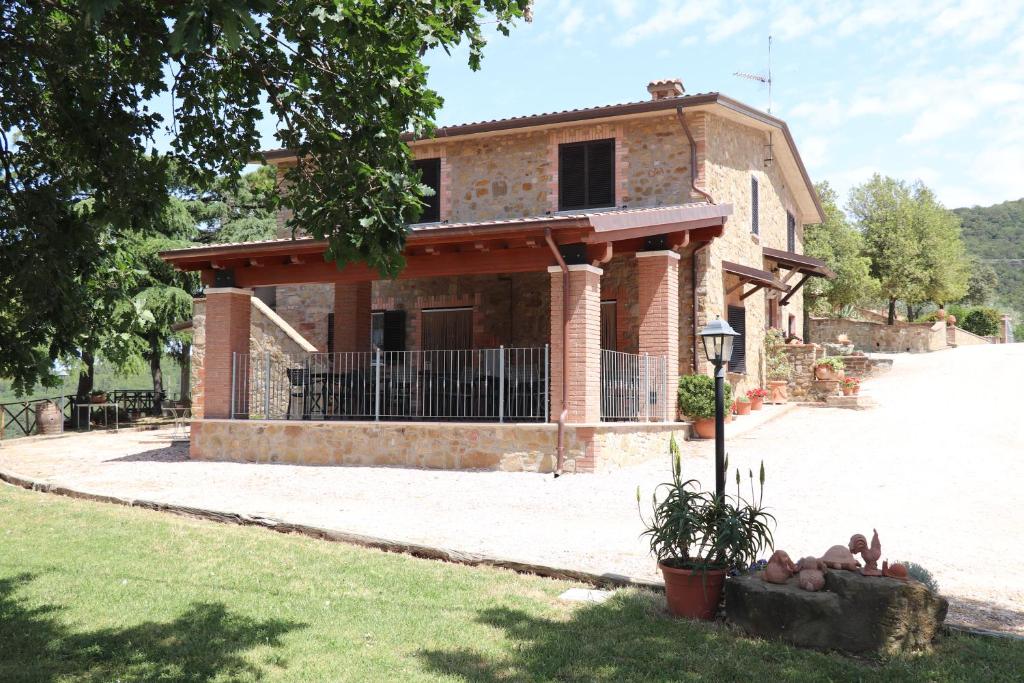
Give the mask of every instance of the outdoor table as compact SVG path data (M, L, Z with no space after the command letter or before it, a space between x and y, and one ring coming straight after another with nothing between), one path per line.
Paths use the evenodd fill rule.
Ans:
M106 408L113 407L115 412L115 432L119 430L119 408L117 402L105 402L103 403L83 403L75 405L75 410L78 411L79 423L82 409L87 409L86 431L91 431L91 413L94 408L104 408L104 428L109 430L109 417Z
M174 422L173 437L186 436L185 432L190 410L189 406L179 406L174 405L170 406L165 406L161 409L165 415L171 417Z

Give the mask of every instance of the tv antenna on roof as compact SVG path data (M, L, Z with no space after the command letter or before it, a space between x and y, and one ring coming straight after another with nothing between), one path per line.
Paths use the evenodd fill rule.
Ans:
M772 36L768 35L768 67L767 74L761 74L742 72L735 72L733 75L737 77L762 83L768 87L768 113L771 113L772 103L772 77L771 58Z

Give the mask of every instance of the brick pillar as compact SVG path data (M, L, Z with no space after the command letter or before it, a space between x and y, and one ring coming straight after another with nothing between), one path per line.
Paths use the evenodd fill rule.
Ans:
M675 388L678 382L679 368L679 272L680 254L670 250L637 252L638 274L639 332L639 353L667 357L667 382L669 401L669 419L675 419Z
M600 421L600 285L601 269L587 265L571 265L569 269L569 321L567 333L568 345L568 423L594 423ZM551 375L551 420L557 420L561 411L562 391L562 377L563 275L559 266L549 267L551 299L551 346L550 353Z
M372 282L360 282L356 283L336 284L334 295L334 351L341 352L370 351L372 310L371 306Z
M251 290L232 288L206 288L205 350L205 365L203 381L204 418L222 419L231 417L233 353L248 354L250 348ZM236 412L245 412L245 406L236 406Z

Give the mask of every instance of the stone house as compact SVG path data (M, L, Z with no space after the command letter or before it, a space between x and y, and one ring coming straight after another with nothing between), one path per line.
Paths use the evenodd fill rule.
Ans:
M808 277L831 275L821 262L802 255L803 227L824 219L818 199L785 122L718 93L687 95L678 79L650 82L648 100L444 127L431 138L407 140L417 166L435 193L418 224L411 226L405 254L408 265L398 279L386 282L360 263L340 269L323 260L324 242L302 237L165 252L164 258L180 269L200 271L207 289L197 304L196 355L193 364L193 458L261 458L323 463L376 463L431 467L591 471L660 450L676 428L674 389L679 374L710 371L699 349L698 330L719 314L741 333L728 378L740 390L764 384L763 336L770 325L797 336L804 311L801 287ZM317 350L286 367L255 341L296 337ZM264 158L281 169L296 162L289 150L272 150ZM287 328L283 333L258 332L255 327L270 319ZM300 424L270 417L307 419Z

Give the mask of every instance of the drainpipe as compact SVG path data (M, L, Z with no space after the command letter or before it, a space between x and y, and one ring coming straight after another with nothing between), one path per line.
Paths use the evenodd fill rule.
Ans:
M566 263L553 239L551 229L545 228L545 240L556 260L562 272L562 292L563 296L561 344L562 348L561 409L557 422L557 440L556 461L554 474L556 478L561 475L564 461L564 432L568 411L567 393L568 387L568 368L569 364L568 351L569 295L569 271Z
M710 194L698 187L696 183L697 172L696 174L697 157L696 144L685 118L682 107L677 107L677 117L688 140L690 152L690 168L691 188L694 192L703 196L707 202L714 205L716 203Z
M608 241L605 245L605 252L601 258L592 261L592 266L599 267L608 263L611 259L613 255L613 243Z

